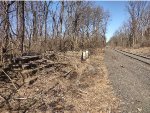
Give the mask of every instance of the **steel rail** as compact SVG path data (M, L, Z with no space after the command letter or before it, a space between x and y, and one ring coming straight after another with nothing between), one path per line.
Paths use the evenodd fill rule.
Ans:
M150 59L150 57L145 56L133 53L121 50L120 51L134 55L148 59Z
M139 55L132 53L131 53L124 51L115 49L115 51L116 51L124 55L137 60L149 65L150 65L150 58L145 56Z

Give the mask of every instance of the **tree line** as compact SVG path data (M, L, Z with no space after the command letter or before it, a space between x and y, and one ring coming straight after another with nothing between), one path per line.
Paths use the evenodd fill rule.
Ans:
M102 47L105 46L106 37L105 36L107 28L107 24L109 19L109 12L104 10L101 6L95 6L94 2L80 1L54 1L56 2L50 1L0 1L0 37L1 57L1 61L3 61L4 57L9 54L18 55L22 55L27 52L40 52L38 53L44 52L48 50L57 51L78 50L88 48Z
M127 3L126 10L129 16L129 19L123 23L121 27L116 31L111 39L110 38L109 44L115 47L115 46L128 47L134 47L136 48L146 46L150 46L150 2L146 1L131 1Z

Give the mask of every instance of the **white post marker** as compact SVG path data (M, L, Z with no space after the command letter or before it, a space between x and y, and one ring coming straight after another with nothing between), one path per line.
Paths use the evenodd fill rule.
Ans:
M87 50L85 51L86 57L86 59L89 58L89 51Z
M83 52L82 50L81 60L84 61L89 58L89 51L88 50L84 50Z

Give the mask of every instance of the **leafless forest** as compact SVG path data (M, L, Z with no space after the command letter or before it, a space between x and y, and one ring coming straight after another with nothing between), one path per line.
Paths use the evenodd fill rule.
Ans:
M127 11L129 15L129 19L123 23L121 27L115 32L113 37L111 39L109 43L114 46L129 47L139 48L140 47L150 46L150 3L148 2L142 2L144 1L138 2L139 1L135 2L131 1L131 3L130 1L126 7L126 11Z
M29 2L21 2L5 1L0 3L0 32L1 36L0 40L1 44L0 43L1 51L1 62L5 61L5 56L12 56L10 55L16 56L21 55L24 53L34 52L39 53L49 50L59 51L76 50L88 48L101 47L105 47L105 38L106 28L109 18L109 13L104 10L103 8L99 7L93 7L93 2L82 2L84 1L76 2L63 2L65 1L57 2L45 1L33 2L27 1Z
M134 113L150 113L149 103L150 105L150 93L149 89L150 71L149 67L150 63L150 2L142 1L132 1L126 2L126 11L129 17L115 33L107 43L106 42L109 23L111 20L111 15L109 11L98 5L93 1L0 1L0 112L3 113L80 113Z
M10 1L0 1L0 8L0 63L0 112L4 113L9 112L20 112L22 113L27 112L31 113L38 112L59 113L68 112L72 113L85 112L89 109L89 111L94 111L93 106L98 106L97 102L105 103L106 102L97 101L102 98L108 98L109 105L113 107L113 109L117 109L117 104L113 104L115 100L109 102L111 98L115 98L111 90L111 88L107 89L107 81L104 71L100 72L105 66L95 69L94 65L100 66L102 63L104 50L95 48L104 48L106 44L106 38L105 36L109 19L109 13L99 6L95 7L94 2L76 1ZM85 51L87 49L95 49L90 53L94 55L91 61L84 62L89 57L80 58L84 56L81 51ZM85 96L86 92L92 92L87 95L90 101L86 102ZM98 92L105 92L106 89L110 92L104 95ZM98 90L93 89L101 85L104 86ZM96 100L91 100L93 96L99 98ZM93 75L94 73L96 77L88 76L88 74ZM93 103L95 103L91 108L88 107ZM98 110L100 109L107 110L101 106ZM103 83L99 82L103 80ZM84 60L82 63L81 59ZM97 51L99 51L97 55Z

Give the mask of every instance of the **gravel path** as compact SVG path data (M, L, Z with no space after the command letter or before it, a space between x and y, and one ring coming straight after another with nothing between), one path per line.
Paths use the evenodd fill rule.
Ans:
M123 102L121 106L123 111L123 113L140 113L138 112L145 113L150 113L150 66L149 66L134 59L132 59L117 52L111 49L106 49L105 52L105 61L107 68L108 66L109 78L110 80L116 93L120 98Z

